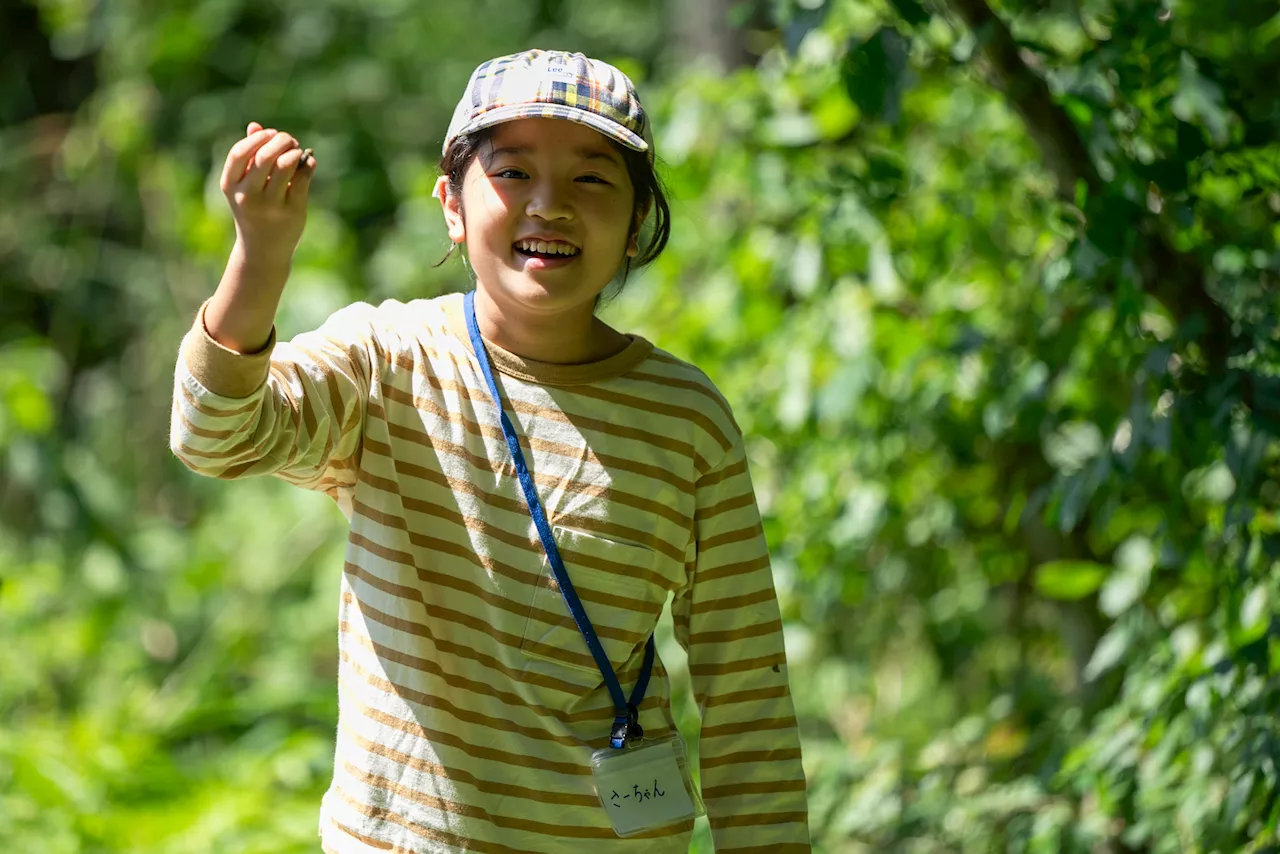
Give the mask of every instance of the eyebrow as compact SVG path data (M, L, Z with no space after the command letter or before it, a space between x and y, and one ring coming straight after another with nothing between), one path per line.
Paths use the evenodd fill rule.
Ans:
M601 160L625 168L625 165L617 154L611 150L604 150L585 147L578 147L572 152L585 160ZM488 152L489 159L491 160L503 155L514 156L526 156L532 154L534 150L531 146L508 145L493 149Z

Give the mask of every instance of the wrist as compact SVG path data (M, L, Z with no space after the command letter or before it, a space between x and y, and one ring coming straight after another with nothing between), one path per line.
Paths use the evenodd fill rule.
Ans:
M260 275L287 274L292 269L292 252L281 252L276 249L253 248L238 236L231 253L229 263L244 271Z

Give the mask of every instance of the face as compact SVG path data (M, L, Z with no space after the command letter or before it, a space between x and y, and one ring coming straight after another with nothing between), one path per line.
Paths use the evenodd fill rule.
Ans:
M442 177L437 186L452 241L465 244L480 287L494 301L509 310L551 314L593 307L596 296L611 282L626 256L638 253L637 239L628 237L634 214L634 190L622 157L604 135L584 125L561 119L523 119L499 124L466 168L460 199L448 193L447 177Z

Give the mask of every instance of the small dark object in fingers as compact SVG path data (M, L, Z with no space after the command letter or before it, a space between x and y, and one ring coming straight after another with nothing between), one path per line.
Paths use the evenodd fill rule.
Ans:
M308 148L303 151L303 154L298 164L298 168L306 168L312 155L313 149Z

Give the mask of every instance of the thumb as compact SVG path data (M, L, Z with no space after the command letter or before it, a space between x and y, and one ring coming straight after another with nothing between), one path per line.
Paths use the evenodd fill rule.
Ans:
M246 136L251 135L263 129L262 125L255 121L252 121L248 124L247 129Z

